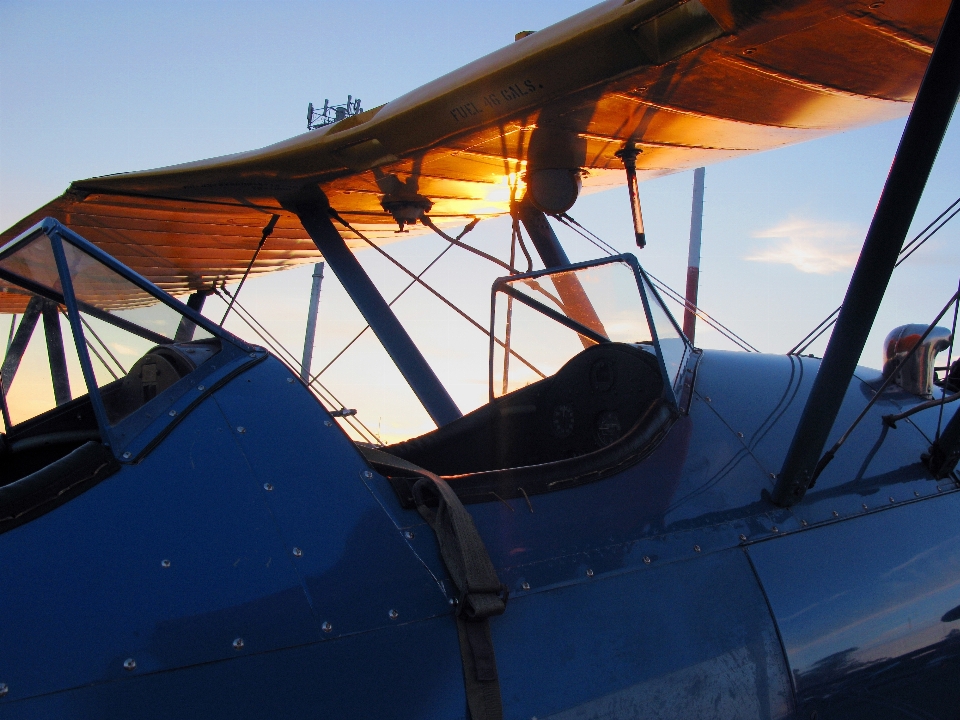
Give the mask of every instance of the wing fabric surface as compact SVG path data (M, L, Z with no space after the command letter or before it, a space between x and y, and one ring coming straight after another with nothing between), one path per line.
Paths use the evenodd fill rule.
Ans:
M175 295L240 278L272 213L282 216L252 269L255 274L315 260L320 255L295 216L283 207L307 188L319 186L341 216L367 235L385 242L410 235L396 235L396 223L380 204L382 197L422 195L434 202L430 215L441 226L508 213L511 195L523 192L523 174L535 168L582 168L586 192L623 183L622 163L614 154L630 140L642 151L636 163L642 180L897 117L909 111L949 4L947 0L892 0L871 4L838 0L611 0L531 35L378 108L260 150L149 171L75 181L66 193L1 234L4 243L47 215L56 218ZM363 244L344 230L349 246Z

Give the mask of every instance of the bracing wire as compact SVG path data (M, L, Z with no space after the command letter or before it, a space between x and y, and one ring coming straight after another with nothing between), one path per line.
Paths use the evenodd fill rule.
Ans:
M950 213L960 202L959 197L942 212L901 249L898 260L894 267L897 268L960 212L960 207ZM839 306L811 332L786 354L791 355L801 355L819 338L834 325L841 308ZM949 216L943 219L949 212Z
M427 290L475 327L486 336L490 338L490 331L438 291L424 281L405 266L353 227L331 208L330 215L348 230L356 235L372 248ZM511 354L531 370L542 378L546 377L543 373L515 351L511 350ZM502 341L494 337L494 342L502 347L504 345Z
M110 375L116 380L120 379L116 373L106 362L103 357L92 343L89 338L84 337L85 344L87 347L100 362ZM63 317L69 319L67 312L61 308L60 313ZM93 333L92 328L89 332ZM95 332L94 335L96 337Z
M718 332L723 337L747 352L758 352L760 351L734 332L698 307L689 303L686 298L662 281L647 272L654 285L665 294L674 302L693 312L707 325ZM609 256L620 253L614 247L583 226L567 213L552 216Z
M313 376L314 379L318 378L332 365L370 328L370 324L366 324L324 367ZM416 277L420 278L431 268L451 249L456 246L462 246L466 244L458 243L451 243L440 252ZM390 306L397 302L410 288L417 284L417 279L410 281L387 305ZM475 227L480 220L476 219L469 224L464 229L454 240L458 241Z
M225 288L215 289L214 293L225 303L233 301L233 307L237 315L260 339L294 374L299 375L297 368L301 362L278 340L247 310L236 299L236 294L231 295ZM345 407L343 403L324 385L314 378L308 385L329 408ZM382 444L376 434L355 416L339 416L366 441L372 440L378 444Z
M294 355L278 340L245 308L236 301L234 305L238 315L258 336L291 371L299 374L297 367L300 363ZM343 403L324 385L317 380L309 386L332 408L345 407ZM351 420L353 419L363 427L369 435L375 438L375 434L358 419L353 416L346 416L345 421L352 425ZM215 290L219 297L225 302L228 300ZM362 437L364 433L354 427ZM229 293L224 290L225 294L229 297Z
M948 352L947 367L948 375L952 364L952 357L956 330L958 318L958 311L960 311L960 288L959 286L954 307L954 312L951 330L951 340ZM946 388L943 393L944 396L943 401L940 403L937 427L935 437L935 442L939 441L940 437L943 414L943 409L946 399Z

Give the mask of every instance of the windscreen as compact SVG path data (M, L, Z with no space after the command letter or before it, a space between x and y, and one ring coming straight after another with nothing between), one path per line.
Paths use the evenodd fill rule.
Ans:
M554 374L571 358L588 347L604 341L635 344L657 355L656 336L651 330L638 282L643 283L628 262L614 261L576 269L502 281L494 292L491 397L498 397ZM656 330L662 330L670 360L668 371L672 382L681 363L686 345L654 295L650 303Z

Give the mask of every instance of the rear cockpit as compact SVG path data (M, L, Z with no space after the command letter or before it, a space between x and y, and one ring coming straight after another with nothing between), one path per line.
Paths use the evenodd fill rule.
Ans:
M405 504L413 502L408 488L416 473L391 460L390 456L448 478L463 501L479 501L546 492L593 481L632 465L651 453L687 404L695 355L632 254L599 261L501 278L493 286L489 370L489 403L456 420L422 436L367 453L372 463L389 476Z

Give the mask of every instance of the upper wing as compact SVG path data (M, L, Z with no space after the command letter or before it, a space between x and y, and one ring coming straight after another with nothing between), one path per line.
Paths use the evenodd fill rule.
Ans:
M433 201L432 217L440 224L505 213L527 169L539 167L583 168L585 189L601 189L623 182L622 164L614 155L629 140L641 149L637 170L641 180L906 114L918 87L950 0L889 0L870 4L843 0L610 0L537 32L380 107L260 150L150 171L100 177L73 183L66 193L0 235L3 243L45 216L54 216L169 292L178 293L236 279L244 271L272 214L281 217L252 270L258 272L287 267L319 257L297 218L281 206L305 187L318 184L341 215L371 237L395 238L396 224L380 205L383 195L417 193Z

